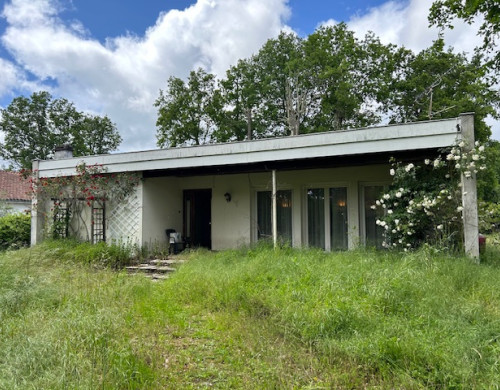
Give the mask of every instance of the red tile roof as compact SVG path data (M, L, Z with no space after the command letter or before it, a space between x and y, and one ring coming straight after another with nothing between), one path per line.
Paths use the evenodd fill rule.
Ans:
M27 180L23 178L20 174L16 172L4 171L0 171L0 200L8 200L12 201L17 200L28 200L32 199L30 194L31 190L30 185Z

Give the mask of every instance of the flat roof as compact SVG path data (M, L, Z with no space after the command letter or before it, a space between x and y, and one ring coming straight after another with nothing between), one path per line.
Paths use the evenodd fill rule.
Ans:
M337 131L227 143L132 152L39 161L39 177L71 176L75 174L75 167L83 161L88 165L103 164L109 173L124 172L144 172L190 169L209 167L232 166L245 165L338 157L394 152L413 151L448 147L462 137L460 130L461 117L449 119L438 120Z

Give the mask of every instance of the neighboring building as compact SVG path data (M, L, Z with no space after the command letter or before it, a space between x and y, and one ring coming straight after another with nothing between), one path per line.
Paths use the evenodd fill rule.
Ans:
M31 190L30 185L27 180L22 177L19 173L8 171L0 171L0 200L6 207L8 213L12 213L25 212L31 210Z
M98 220L93 220L94 211L87 213L88 225L96 226L106 240L115 239L130 240L140 245L156 242L167 242L166 228L181 232L188 245L205 247L218 250L256 242L262 238L279 236L295 246L316 246L329 250L354 248L360 244L376 244L381 241L382 231L375 223L377 217L370 207L391 181L389 161L390 156L408 162L435 156L437 151L462 139L473 144L473 116L464 114L458 118L424 122L229 143L43 161L34 161L34 168L41 178L75 175L75 167L82 161L88 165L103 164L109 173L126 172L138 172L143 177L135 196L117 205L110 201L105 210L97 210ZM467 253L474 257L478 254L477 205L475 194L475 180L468 180L466 189L469 193L465 206L464 222ZM43 229L43 217L33 209L32 228L32 244L40 241ZM276 207L276 231L273 224L273 207ZM276 203L273 203L272 191L276 191Z

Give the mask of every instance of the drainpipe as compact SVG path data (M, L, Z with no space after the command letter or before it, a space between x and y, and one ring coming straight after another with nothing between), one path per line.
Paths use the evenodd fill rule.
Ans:
M275 250L277 247L277 201L276 196L277 192L276 175L276 170L272 170L272 200L271 198L272 204L272 229L273 243Z

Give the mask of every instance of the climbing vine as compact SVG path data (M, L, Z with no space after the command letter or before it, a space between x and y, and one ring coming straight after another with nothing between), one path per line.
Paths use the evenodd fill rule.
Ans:
M484 169L484 147L477 142L470 151L466 151L465 144L461 141L432 160L427 158L420 164L409 163L405 164L393 160L390 171L393 181L388 191L378 199L372 209L378 210L379 218L376 223L384 231L383 247L407 250L416 248L425 243L437 244L454 250L461 245L462 237L462 203L461 176L467 181Z
M38 212L43 214L47 223L51 217L51 235L60 237L81 235L82 229L90 240L89 220L85 216L92 207L103 207L106 202L111 201L115 204L122 202L134 192L141 179L139 173L107 173L107 169L101 164L87 165L82 162L76 166L76 174L72 176L60 176L48 178L38 178L37 172L32 172L29 179L33 193L37 201L36 207ZM45 208L47 202L51 203L50 211Z

